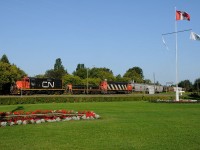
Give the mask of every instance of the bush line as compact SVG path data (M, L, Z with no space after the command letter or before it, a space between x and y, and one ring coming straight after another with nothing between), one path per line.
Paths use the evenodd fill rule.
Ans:
M170 96L132 96L116 97L109 96L111 97L104 96L106 97L101 96L97 97L86 97L82 96L84 97L1 97L0 100L0 105L9 105L26 104L31 104L48 103L68 103L85 102L108 102L125 101L151 101L159 99L166 100L170 100L174 98Z

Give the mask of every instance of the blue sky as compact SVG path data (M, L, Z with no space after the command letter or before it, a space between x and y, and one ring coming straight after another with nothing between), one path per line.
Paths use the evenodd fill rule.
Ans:
M156 0L60 0L0 0L0 57L5 53L8 57L10 62L15 64L31 76L39 74L44 74L46 70L52 69L57 58L61 58L64 67L71 73L75 70L78 63L84 63L86 67L106 67L112 70L114 75L123 74L130 68L137 66L142 67L145 78L153 81L153 73L155 73L156 80L163 84L170 81L175 82L175 35L170 35L164 37L169 49L168 51L162 43L161 33L174 32L175 28L175 7L179 10L188 12L191 16L191 21L178 21L178 30L192 29L195 33L200 34L199 6L200 0L168 0L166 1ZM200 42L189 40L189 32L185 32L178 34L178 51L179 81L187 79L193 82L200 77L200 67L199 62L200 48Z

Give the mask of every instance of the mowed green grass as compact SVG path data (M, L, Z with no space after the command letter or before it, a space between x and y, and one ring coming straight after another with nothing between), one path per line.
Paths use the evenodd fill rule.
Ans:
M115 150L120 149L124 150L141 149L161 149L159 150L168 149L172 150L195 149L193 150L200 149L200 104L166 104L143 102L99 102L95 103L60 103L44 104L22 105L25 111L40 109L44 110L49 109L56 110L61 109L76 110L74 111L83 110L93 110L103 118L95 120L60 122L37 124L21 125L9 127L0 127L0 150L19 149L23 150L30 149L49 149L58 150L62 149L87 150ZM10 111L18 107L20 105L12 105L8 106L0 106L0 111Z

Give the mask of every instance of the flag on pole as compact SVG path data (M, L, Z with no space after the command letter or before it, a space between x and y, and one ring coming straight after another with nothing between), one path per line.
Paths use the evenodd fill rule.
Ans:
M186 20L190 21L190 15L186 12L182 11L178 11L177 9L176 14L176 20Z
M162 39L164 46L165 44L166 49L169 50L169 49L165 41L163 36L162 35Z
M191 32L190 37L190 39L200 41L200 35L197 34L193 32Z

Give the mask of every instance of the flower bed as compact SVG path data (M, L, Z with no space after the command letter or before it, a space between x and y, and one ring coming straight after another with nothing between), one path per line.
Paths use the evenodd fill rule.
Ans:
M164 100L156 99L158 100L153 100L149 102L160 103L200 103L200 101L196 100L193 100L181 99L179 101L173 100Z
M31 111L27 112L23 111L7 112L0 112L0 126L2 127L6 126L19 125L24 124L22 125L31 124L38 124L48 122L71 121L69 120L82 120L99 119L100 117L100 116L92 111L81 111L77 112L65 110L34 110L36 111Z

